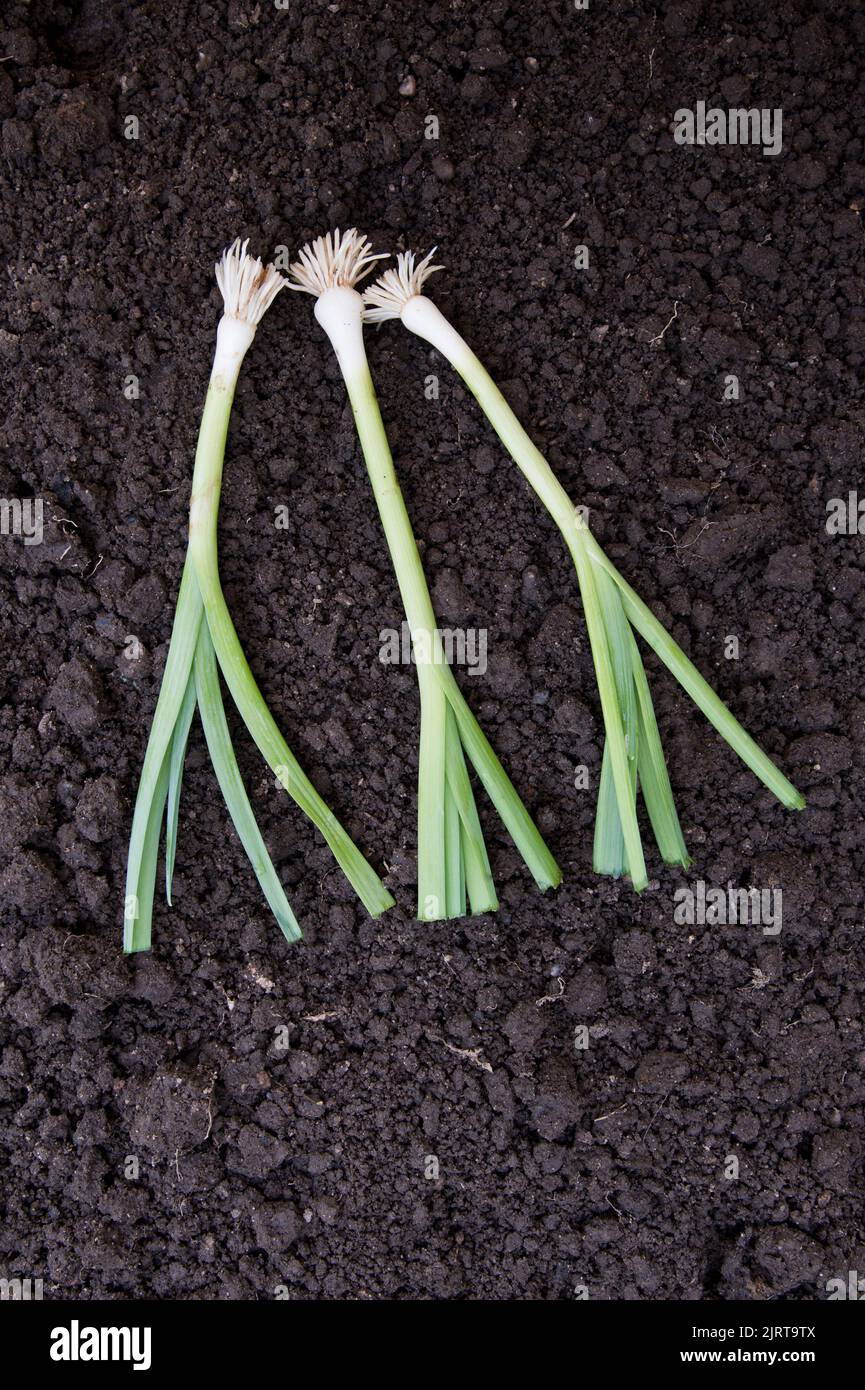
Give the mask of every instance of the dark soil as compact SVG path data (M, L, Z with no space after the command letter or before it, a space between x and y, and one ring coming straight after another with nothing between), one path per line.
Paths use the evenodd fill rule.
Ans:
M3 635L0 810L3 1005L0 1274L43 1277L46 1297L273 1298L570 1298L826 1298L826 1280L864 1267L862 887L863 853L862 538L826 534L826 502L862 484L864 15L843 4L567 4L292 5L10 0L0 34L3 441L0 496L44 499L45 543L0 536ZM490 669L462 685L566 872L562 889L542 899L483 804L502 905L497 916L423 927L412 920L417 710L414 672L378 662L379 632L403 617L340 380L307 298L282 294L261 329L240 381L229 440L221 531L224 586L254 669L300 760L396 893L400 907L376 922L365 917L323 845L241 737L241 767L307 940L286 948L230 828L197 728L189 749L173 909L158 905L151 957L121 956L123 874L132 803L163 666L182 561L192 454L219 309L212 262L237 233L263 252L354 223L382 250L437 245L447 270L430 289L482 354L617 563L808 799L804 814L787 814L733 756L652 656L646 660L694 869L661 872L643 897L591 874L591 833L603 731L576 581L558 536L446 365L393 324L369 335L372 366L442 622L488 628ZM784 108L784 153L675 145L672 113L697 102ZM676 924L673 893L693 882L783 887L783 931ZM593 790L574 789L576 765L589 766ZM439 400L424 399L427 374L440 376ZM732 372L742 399L722 399Z

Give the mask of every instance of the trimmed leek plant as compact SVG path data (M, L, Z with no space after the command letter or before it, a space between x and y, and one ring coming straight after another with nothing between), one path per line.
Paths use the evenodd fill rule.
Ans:
M394 900L301 769L279 731L248 666L221 589L217 553L217 521L225 445L234 392L242 361L254 338L258 323L286 282L274 268L247 254L247 243L236 240L214 269L224 305L196 451L189 515L189 541L163 679L146 751L134 812L128 857L123 945L126 952L149 950L158 851L162 824L165 817L165 892L170 905L177 836L179 800L186 746L193 715L197 706L217 780L232 820L267 901L287 941L297 941L302 934L269 856L240 777L223 706L217 663L247 730L286 791L319 829L368 912L376 916L392 905Z
M290 288L316 296L315 317L330 339L341 368L409 625L421 701L418 797L418 917L424 921L464 916L467 902L473 914L497 908L496 892L466 764L470 761L541 891L560 883L560 871L466 702L447 661L413 532L395 471L366 357L363 338L363 301L355 287L376 260L366 239L353 229L341 234L338 230L305 246L290 270Z
M641 788L649 820L664 862L686 866L690 863L676 811L646 676L632 628L644 638L735 752L788 809L802 809L805 800L751 738L604 553L589 529L586 508L575 507L475 354L422 289L427 278L442 267L430 265L433 252L417 263L410 251L399 255L396 268L385 271L364 293L365 321L379 323L394 317L444 355L476 399L499 438L560 529L576 567L598 686L606 736L602 760L593 854L595 871L614 876L628 874L637 892L646 886L647 874L636 808L637 789Z

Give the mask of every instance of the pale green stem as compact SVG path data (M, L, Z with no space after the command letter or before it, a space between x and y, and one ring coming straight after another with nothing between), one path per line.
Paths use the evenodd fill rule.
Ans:
M376 916L394 904L392 897L308 779L280 733L249 668L224 599L218 574L217 521L225 442L236 377L215 371L209 386L195 460L190 511L190 550L214 648L224 677L246 727L263 756L289 794L321 832L348 879L370 913Z
M455 714L449 705L448 712L448 735L446 759L447 784L450 797L457 810L460 830L461 860L464 882L473 914L497 910L498 901L485 843L467 770Z
M195 691L205 737L216 777L236 830L272 912L287 941L292 943L302 939L302 932L287 899L260 832L239 771L224 710L215 655L207 624L200 629L194 664Z
M614 566L588 530L587 545L594 562L604 567L619 586L628 618L730 746L784 805L790 809L803 809L806 800L741 725L662 625Z
M576 566L600 697L618 809L623 833L626 860L634 889L640 893L648 881L636 812L635 789L635 772L632 768L618 695L613 664L603 610L597 591L595 574L581 538L577 536L571 545L571 552Z
M169 770L169 783L166 816L165 878L167 903L172 906L172 887L177 843L180 797L188 738L196 705L196 696L194 672L191 672L185 696L172 737ZM201 640L201 625L199 622L199 632L198 647ZM199 608L203 611L199 594Z
M188 562L184 567L166 663L137 793L128 855L124 915L123 949L127 952L150 949L152 908L156 861L162 817L168 790L171 743L188 687L202 610L194 573Z
M424 757L424 698L435 712L434 725L428 718L426 731L431 746L433 737L439 738L438 753L430 751L427 766L435 765L434 813L419 809L419 836L435 835L433 889L422 895L421 856L424 846L419 842L419 915L425 918L423 895L446 902L444 855L439 859L439 843L444 844L444 801L439 802L439 756L444 756L445 743L438 712L441 691L453 709L463 745L503 821L541 889L556 885L561 879L560 871L468 706L444 655L432 605L412 529L394 467L370 373L364 358L345 373L348 393L413 639L428 659L417 661L422 705L421 740ZM442 807L440 825L438 806Z
M421 703L418 788L418 918L432 921L447 916L448 885L445 830L445 764L447 721L447 702L441 677L447 666L422 565L403 496L396 476L371 376L365 363L346 375L346 387L411 635Z
M805 800L746 732L656 618L614 567L589 531L580 509L574 507L540 451L536 448L505 399L473 351L431 301L419 295L407 303L402 315L405 325L436 347L451 363L476 399L505 447L559 527L573 555L575 540L596 565L600 565L613 577L621 592L628 618L688 692L721 735L783 804L792 809L802 809Z

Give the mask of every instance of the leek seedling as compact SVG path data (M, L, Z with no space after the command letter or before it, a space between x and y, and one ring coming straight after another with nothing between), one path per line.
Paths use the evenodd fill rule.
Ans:
M290 270L290 287L316 296L315 315L330 340L339 361L397 579L411 635L421 699L418 796L418 918L428 921L464 915L467 900L473 913L495 910L498 900L464 758L470 760L540 889L558 885L561 873L463 697L445 656L418 550L394 467L366 357L363 339L363 301L355 286L377 259L366 240L353 229L341 235L338 230L305 246Z
M407 328L437 349L453 366L477 400L500 439L560 529L576 566L599 691L606 735L602 762L593 859L596 872L617 875L628 873L637 892L646 886L647 876L636 810L636 788L640 787L663 861L684 866L690 863L675 808L647 680L632 628L641 634L727 742L787 808L802 809L805 800L750 737L604 553L588 527L585 509L574 507L545 460L474 353L433 302L422 293L426 278L443 267L430 265L433 252L416 264L413 252L400 254L396 269L389 269L364 293L365 319L372 323L399 317Z
M217 521L224 452L232 401L242 361L255 336L257 324L286 282L274 268L247 254L247 243L236 240L214 269L224 305L196 452L189 515L189 541L167 659L137 795L128 856L123 945L127 953L149 949L160 830L167 803L165 868L167 897L170 905L176 844L180 787L189 728L197 705L217 779L231 817L274 916L289 943L302 936L264 844L238 770L222 702L217 662L246 727L284 788L319 829L368 911L376 916L392 905L394 900L306 777L279 731L256 684L241 647L221 589L217 553Z

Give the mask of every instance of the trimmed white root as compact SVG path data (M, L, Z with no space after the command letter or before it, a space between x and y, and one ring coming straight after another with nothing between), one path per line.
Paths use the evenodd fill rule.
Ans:
M342 234L338 229L305 245L299 253L299 260L289 267L289 288L319 297L334 288L353 288L370 270L374 262L387 257L387 253L373 254L369 241L357 229L351 228Z
M392 318L399 318L409 300L421 294L425 283L429 276L445 267L429 264L437 248L435 246L421 261L415 264L415 253L411 251L398 253L396 268L389 268L363 293L364 305L364 321L374 323L383 322Z
M215 266L216 281L223 297L225 316L245 323L255 328L279 292L288 282L271 264L265 266L260 258L249 255L247 249L249 242L237 238L231 246L225 250L220 261Z

